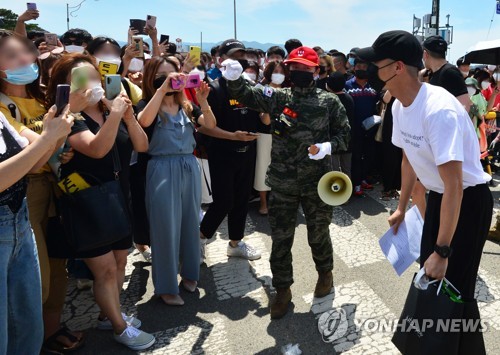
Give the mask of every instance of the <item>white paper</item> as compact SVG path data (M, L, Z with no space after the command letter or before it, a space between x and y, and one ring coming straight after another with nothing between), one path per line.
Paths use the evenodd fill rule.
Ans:
M397 234L394 234L394 228L392 227L379 240L379 244L388 261L392 264L399 277L414 262L415 262L420 255L420 247L424 222L417 207L414 206L406 212L404 220L399 227Z

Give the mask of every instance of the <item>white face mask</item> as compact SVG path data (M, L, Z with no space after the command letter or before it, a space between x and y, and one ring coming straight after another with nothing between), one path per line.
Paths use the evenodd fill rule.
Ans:
M466 77L470 74L469 73L468 71L460 71L463 76Z
M89 83L89 87L92 91L92 92L89 99L89 105L94 105L98 103L102 98L104 94L104 91L102 87L101 83L96 81L97 82L91 82Z
M251 81L251 82L255 82L256 80L256 75L257 74L253 73L244 72L242 75L245 79Z
M130 63L129 66L128 70L134 72L139 72L143 70L144 64L143 60L142 60L138 58L133 58Z
M191 74L198 74L200 78L201 82L202 81L204 80L206 76L204 71L202 71L197 68L193 69L190 73Z
M467 90L470 97L471 97L476 94L477 89L474 87L467 86Z
M495 74L494 72L493 77L496 82L500 81L500 73L498 72L496 73Z
M497 65L488 65L488 67L487 67L489 71L493 72L494 70L495 72L496 66Z
M71 45L67 45L69 46L65 46L65 50L69 53L80 53L80 54L84 52L85 48L81 46Z
M283 74L277 73L273 73L271 77L271 79L272 83L276 85L280 85L284 82L285 78L285 75Z
M489 88L490 84L488 81L483 81L481 84L482 89L485 90Z

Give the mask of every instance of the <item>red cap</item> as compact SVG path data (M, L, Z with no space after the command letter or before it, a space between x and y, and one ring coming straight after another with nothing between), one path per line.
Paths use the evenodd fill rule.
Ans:
M300 63L311 67L315 67L319 66L320 60L319 62L319 57L313 49L308 47L304 46L297 48L290 53L287 60L285 60L284 64L296 63Z

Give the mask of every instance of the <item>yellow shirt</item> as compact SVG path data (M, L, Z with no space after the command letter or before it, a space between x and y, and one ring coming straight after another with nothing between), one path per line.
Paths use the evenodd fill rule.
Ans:
M134 84L127 78L125 78L125 79L129 85L130 91L130 101L131 99L133 105L137 105L137 104L141 99L142 101L142 89L138 86ZM126 91L122 83L122 91L126 93Z
M20 133L25 129L28 128L40 135L43 129L43 117L47 111L43 105L35 99L22 98L10 96L8 97L13 101L22 116L13 118L11 111L4 102L0 102L0 110L5 116L11 125ZM40 172L50 172L51 170L47 163L41 170Z

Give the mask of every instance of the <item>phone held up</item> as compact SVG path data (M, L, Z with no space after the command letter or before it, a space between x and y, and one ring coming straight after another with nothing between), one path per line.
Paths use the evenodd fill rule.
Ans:
M147 14L146 27L148 27L150 29L154 29L156 26L156 22L157 18L156 16L148 15Z
M193 64L198 67L201 63L201 48L197 46L190 46L189 54L190 58L191 59L193 60Z
M37 6L36 3L27 3L27 10L32 11L33 11L37 10Z
M58 38L57 34L53 33L45 33L44 35L46 44L50 46L57 46L58 44Z
M57 86L56 97L56 101L55 103L57 108L55 117L56 117L60 116L63 110L69 102L70 89L70 85L65 84L61 84Z
M160 39L160 44L168 44L169 42L169 35L167 35L161 34Z
M185 82L185 84L184 88L196 88L200 87L201 83L201 82L199 74L193 73L184 78L185 80L184 82L182 79L176 80L172 79L171 83L172 89L176 90L180 90L183 86Z
M143 58L144 56L143 40L142 37L138 36L133 36L132 39L132 44L136 45L135 46L135 50L138 51L140 51L136 55L137 58Z
M105 75L104 85L105 93L105 97L109 100L113 100L120 94L121 90L121 76L116 74L111 74L113 75Z

